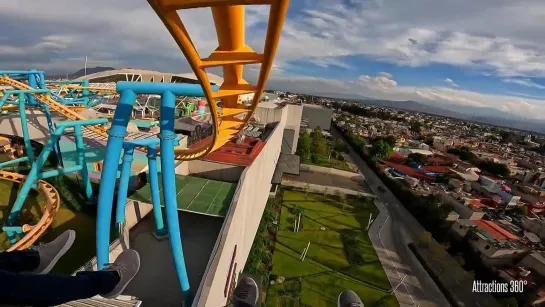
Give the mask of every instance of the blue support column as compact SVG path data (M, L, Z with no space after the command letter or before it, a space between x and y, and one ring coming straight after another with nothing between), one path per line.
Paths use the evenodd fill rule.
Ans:
M123 141L126 134L127 127L136 97L135 92L129 89L120 92L121 96L117 107L115 111L108 138L106 155L103 164L103 171L101 175L101 182L99 192L98 209L96 233L97 257L97 265L99 270L104 268L109 262L109 249L110 227L113 199L116 182L119 161L123 145Z
M81 172L82 180L84 184L85 188L86 199L89 200L92 198L92 188L91 183L89 177L88 170L86 162L84 146L82 131L82 126L77 124L74 128L75 136L76 140L77 162L78 165L81 166Z
M160 129L161 163L164 201L166 213L168 232L169 232L171 249L177 274L185 300L186 306L191 306L192 298L189 291L190 287L187 274L182 246L177 207L175 179L174 148L177 136L174 131L175 95L169 91L165 91L162 95L162 100L160 110L161 115L160 122Z
M39 175L39 172L42 167L47 159L53 148L53 145L63 132L65 128L59 128L55 133L48 141L44 148L36 160L32 164L31 170L27 176L27 178L21 187L18 194L15 202L11 209L10 214L9 213L5 226L12 226L16 220L19 213L30 191L33 186ZM8 236L12 244L16 243L15 242L15 237L8 232Z
M38 87L36 76L38 73L38 71L34 70L29 70L31 71L27 72L28 76L28 82L29 86L33 88L33 89L37 89ZM31 104L36 104L36 101L34 97L29 92L28 97L28 102Z
M34 160L34 155L32 146L28 129L28 123L26 117L25 102L26 104L25 94L21 93L18 94L19 100L19 108L21 124L21 128L23 133L24 144L26 153L29 159L29 162L32 164Z
M83 103L85 106L89 106L89 98L90 94L89 90L85 89L81 91L83 92L82 93ZM89 80L83 80L82 85L84 87L88 87L89 85Z
M133 162L134 148L130 146L129 148L125 148L123 156L122 168L119 183L117 196L116 217L116 225L119 230L119 227L125 223L125 212L129 182L132 162Z
M151 188L152 197L153 211L154 216L156 225L156 232L155 234L156 238L161 239L167 236L168 233L164 226L160 198L158 178L157 163L157 152L155 146L149 146L147 155L148 159L149 171L149 177Z
M41 72L37 72L35 76L36 76L38 85L40 89L47 89L45 81L45 75L43 71L39 71Z
M55 130L54 125L51 118L51 114L48 105L44 104L40 104L44 109L45 112L48 125L48 130L49 128L50 135L53 135ZM60 138L54 145L54 150L56 154L58 162L60 167L64 167L64 165L60 148Z

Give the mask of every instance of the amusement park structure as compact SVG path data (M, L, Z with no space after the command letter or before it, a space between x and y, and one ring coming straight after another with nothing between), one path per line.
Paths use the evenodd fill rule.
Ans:
M106 152L103 163L98 196L98 210L96 231L97 263L99 269L110 263L109 250L112 213L115 193L117 197L114 229L123 235L125 224L125 212L131 165L135 151L146 153L149 167L148 174L152 192L153 214L158 238L168 237L178 279L187 307L192 301L183 251L177 211L175 175L175 160L186 161L200 159L236 138L249 122L261 99L274 59L289 1L282 0L147 0L169 31L196 75L199 84L149 83L143 82L118 82L115 90L90 86L88 80L75 84L68 82L47 82L43 72L34 70L26 71L0 71L0 85L9 87L0 95L0 110L5 111L19 111L26 156L1 163L0 168L24 161L31 163L30 173L26 176L0 170L0 179L9 180L22 184L20 192L3 228L12 243L10 250L22 249L32 245L51 224L60 205L59 195L53 186L42 179L77 172L81 174L86 198L93 199L84 150L83 131L101 137L107 137ZM213 133L203 140L185 148L178 144L179 138L174 129L177 97L204 97L207 101ZM208 57L200 57L177 11L185 9L211 7L219 45ZM155 95L160 98L159 134L155 137L137 140L128 139L127 127L133 113L134 105L139 95ZM245 43L245 5L270 5L270 12L263 53L257 53ZM30 108L41 109L47 115L50 137L38 157L34 157L27 125L26 110ZM68 130L73 130L78 159L75 166L43 171L45 160L54 152L62 162L62 154L58 144L60 137ZM44 215L36 225L15 226L19 213L31 189L36 189L46 197L47 203ZM96 105L106 95L119 95L119 99L112 119L88 119L78 111ZM243 79L243 67L247 64L262 64L255 86ZM224 82L219 88L211 85L206 68L222 67ZM249 105L242 102L239 96L254 93L253 99ZM195 104L188 104L183 112L186 116L196 110ZM66 121L52 123L51 113L62 116ZM199 113L203 113L204 103L199 101ZM163 219L161 196L163 200L165 223ZM221 100L221 110L216 104ZM159 159L161 172L158 177Z

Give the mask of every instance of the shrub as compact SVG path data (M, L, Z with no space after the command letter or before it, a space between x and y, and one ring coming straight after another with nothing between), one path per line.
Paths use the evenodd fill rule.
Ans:
M273 201L269 201L265 209L250 251L247 262L245 266L244 272L262 276L264 280L269 280L270 269L272 268L272 254L268 251L268 247L274 243L267 236L271 230L276 231L276 227L273 223L276 219L276 214L273 209L274 203ZM267 268L263 268L263 263Z
M272 224L267 227L268 231L271 235L275 235L277 231L277 225Z
M398 304L394 296L393 295L389 295L383 297L375 303L374 307L383 307L398 306Z
M349 263L353 265L361 265L365 263L363 256L365 252L364 251L364 247L361 241L357 239L358 231L349 229L341 231L341 235L345 252L347 256Z
M269 252L263 252L261 255L261 259L262 263L267 264L265 265L270 265L272 262L272 254Z

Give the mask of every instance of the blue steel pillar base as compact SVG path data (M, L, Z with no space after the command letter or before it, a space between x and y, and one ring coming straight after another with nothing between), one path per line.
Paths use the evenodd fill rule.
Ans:
M90 207L93 206L93 207L98 205L98 197L96 196L91 197L90 199L86 200L85 205Z
M169 238L169 233L166 231L159 231L155 230L157 231L152 232L153 236L159 241L161 241L165 239Z
M193 298L188 289L187 291L183 291L184 301L182 303L182 307L188 307L192 306L193 302Z

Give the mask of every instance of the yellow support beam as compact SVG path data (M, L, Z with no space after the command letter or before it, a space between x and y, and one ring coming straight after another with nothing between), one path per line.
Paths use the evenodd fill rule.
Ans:
M250 119L259 102L272 66L288 6L290 0L147 0L150 4L171 34L187 60L199 81L209 105L215 132L206 141L200 142L198 148L182 149L176 149L176 158L182 160L197 159L222 146L238 135ZM197 8L206 6L211 8L217 34L218 46L206 59L200 57L177 11L183 9ZM245 5L263 5L270 4L270 13L264 49L262 54L256 52L245 44ZM224 81L217 92L212 92L209 79L205 69L212 67L222 67ZM243 67L248 64L261 64L258 82L254 85L248 83L243 77ZM244 106L241 102L240 96L253 93L254 97L250 107ZM220 115L216 104L216 99L221 99L222 107ZM232 116L245 113L244 119L237 119Z
M160 2L163 7L168 10L179 10L186 9L199 8L221 6L246 5L265 5L273 3L276 0L164 0Z

